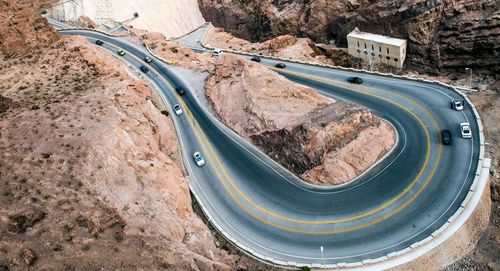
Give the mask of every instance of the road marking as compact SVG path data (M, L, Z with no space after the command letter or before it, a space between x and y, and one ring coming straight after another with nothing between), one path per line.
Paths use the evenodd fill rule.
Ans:
M226 189L240 207L253 217L264 223L284 230L307 234L333 234L352 231L367 227L378 223L392 216L407 206L421 193L432 177L437 167L438 162L431 173L431 174L419 191L408 201L397 209L389 214L369 223L350 228L333 231L306 231L287 227L273 223L262 218L254 213L241 203L231 190L227 188L227 184L225 183L218 170L212 162L210 162L216 171L216 173ZM429 134L422 120L414 113L405 108L401 105L386 98L376 95L336 85L336 86L370 96L378 98L393 104L403 109L416 118L425 131L427 140L427 149L426 162L413 182L411 186L417 181L423 173L423 170L428 162L430 147L430 139ZM232 184L234 184L225 171L206 136L184 101L179 99L192 119L199 129L202 135L220 167L223 172ZM174 89L170 83L155 69L138 57L127 50L123 49L140 62L144 64L157 74L160 79L168 86L170 90ZM303 221L307 223L302 223L303 220L297 220L284 217L284 221L288 219L292 222L296 222L304 224L327 224L338 223L340 222L318 221ZM205 144L202 141L191 122L189 122L191 127L203 148L206 152ZM431 117L424 108L405 97L401 97L407 100L423 109L433 121L439 132L439 127L432 116ZM366 216L377 211L372 210L367 214L359 215L353 218L349 218L347 221ZM440 150L438 154L438 161L440 157L442 146L440 146ZM116 48L120 48L117 45L107 43ZM390 203L386 203L388 206L398 199L394 199ZM407 188L402 192L406 193L411 187ZM386 206L377 208L384 209ZM242 192L236 187L237 191ZM344 222L345 218L340 221ZM265 211L270 212L269 211L263 208ZM281 215L273 214L277 216Z

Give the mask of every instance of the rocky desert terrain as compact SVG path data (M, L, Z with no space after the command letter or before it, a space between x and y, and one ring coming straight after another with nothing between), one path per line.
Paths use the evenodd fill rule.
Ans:
M216 116L228 126L240 135L256 145L273 159L309 183L319 185L336 185L346 183L362 173L392 149L396 141L394 128L365 108L330 99L322 96L312 89L294 83L263 66L234 55L224 54L219 57L213 57L208 54L194 54L189 48L184 48L175 42L166 41L160 34L134 31L136 39L146 43L165 59L174 61L183 67L208 72L208 77L205 83L205 94L209 104Z
M62 37L36 12L41 5L48 5L51 1L0 1L0 151L0 270L276 270L249 258L230 245L207 224L196 204L191 201L173 124L153 90L140 79L134 70L130 70L112 56L79 37ZM225 55L216 59L207 54L196 54L174 42L168 42L159 34L134 29L134 37L149 44L160 56L176 62L180 66L205 72L207 76L205 94L217 117L242 136L254 143L273 158L310 183L322 185L343 183L358 175L393 147L395 136L392 127L364 108L320 96L311 89L292 83L272 71L237 57ZM446 270L496 270L500 268L499 204L498 139L499 96L497 91L470 95L480 110L488 131L489 153L493 160L491 180L491 221L477 247L461 260ZM261 49L280 55L292 54L321 61L315 54L322 48L306 39L287 36L273 39ZM477 235L477 230L485 226L472 221L457 239L450 240L448 252L459 249L462 254L475 245L470 242L464 249L459 239ZM291 9L281 9L282 14L310 5L317 5L325 1L273 1L271 5L290 5ZM477 6L460 2L455 9L469 8L473 17L492 6L489 1ZM465 24L464 28L474 29L485 34L485 27ZM483 216L489 209L482 204L477 216ZM254 2L244 2L235 7L243 9ZM350 1L354 5L369 5L364 2ZM415 0L423 10L430 8ZM441 16L445 16L450 11L444 7ZM438 268L429 261L425 267ZM297 22L284 20L283 26ZM365 148L370 143L378 148ZM444 1L442 5L449 5L452 1ZM305 53L300 48L312 48ZM252 15L263 11L257 8ZM436 253L429 257L445 255ZM229 95L235 99L223 99ZM311 35L312 40L321 39Z
M235 37L230 33L226 32L221 28L215 28L210 25L203 43L215 48L230 49L261 55L269 55L321 64L339 65L347 67L351 67L357 65L359 60L349 55L346 50L337 47L333 45L323 44L315 44L310 38L299 38L289 35L284 35L262 42L250 42L246 40Z
M198 0L205 19L233 34L237 37L255 42L268 40L283 35L290 35L302 38L309 38L316 43L329 43L333 41L338 47L347 47L346 34L358 27L363 31L392 36L409 40L408 59L406 63L407 68L435 74L446 72L463 73L464 67L471 67L482 74L499 74L500 59L500 6L496 0L480 0L476 1L456 0L433 1L421 0L402 1L396 0L380 0L376 1L358 0L277 1L266 0L246 1Z
M9 45L12 41L1 40L0 93L0 270L230 270L248 267L239 258L217 247L211 232L194 211L183 170L173 123L154 104L152 90L130 70L112 56L79 37L60 37L37 13L37 6L21 2L14 4L5 1L0 3L2 14L0 36L8 35L24 42L21 48ZM3 15L15 17L19 14L26 15L28 19L5 23Z

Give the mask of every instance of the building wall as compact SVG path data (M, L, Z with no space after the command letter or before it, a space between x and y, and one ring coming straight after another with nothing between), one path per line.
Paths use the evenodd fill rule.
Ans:
M357 37L347 36L348 44L348 52L352 55L363 59L368 62L372 61L375 63L383 63L400 68L402 68L404 63L406 59L407 42L400 46L395 46L390 44L386 44L375 41L362 39Z
M134 11L139 13L139 18L132 20L130 24L136 28L163 33L168 38L180 36L191 31L205 23L205 21L200 11L197 0L153 0L141 1L119 0L75 0L71 1L63 0L58 1L65 4L55 6L51 13L52 18L63 21L69 21L74 20L83 15L88 17L98 24L106 21L99 18L107 14L112 20L120 22L132 19ZM111 10L103 10L106 2L111 6Z

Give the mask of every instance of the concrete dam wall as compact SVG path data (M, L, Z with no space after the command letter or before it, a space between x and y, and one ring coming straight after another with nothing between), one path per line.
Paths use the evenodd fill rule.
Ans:
M162 33L168 38L180 36L202 25L205 21L200 11L197 0L141 0L137 1L115 0L61 0L51 9L51 17L61 21L75 21L81 16L87 16L98 24L106 24L111 21L118 22L126 22L133 27ZM139 17L135 19L133 13L138 13Z

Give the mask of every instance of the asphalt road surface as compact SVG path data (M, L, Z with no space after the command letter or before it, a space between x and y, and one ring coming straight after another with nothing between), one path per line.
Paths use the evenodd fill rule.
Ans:
M223 229L223 234L250 252L287 262L302 264L324 264L347 263L380 257L405 248L424 239L444 224L457 210L468 192L474 178L479 156L479 137L477 124L470 108L460 111L451 110L450 100L461 97L447 88L430 84L290 63L278 72L292 80L316 89L326 96L342 99L368 107L393 124L398 132L398 143L393 152L376 166L352 183L336 188L323 188L305 184L241 138L218 121L201 105L185 83L169 70L167 66L156 60L149 65L141 60L149 54L144 48L124 39L117 39L88 31L72 30L61 33L73 35L85 35L92 43L97 38L105 42L102 47L115 54L119 47L128 52L122 59L137 68L141 65L148 65L151 70L146 76L160 88L170 106L179 103L185 112L180 117L172 114L185 156L185 162L190 175L190 185L209 214L211 222ZM458 123L466 121L472 123L473 139L461 139ZM442 129L451 129L454 144L446 146L439 142ZM207 163L202 167L197 167L192 158L194 151L201 151ZM346 82L347 76L361 76L364 80L363 85L353 85ZM174 88L181 85L187 90L185 96L176 95ZM262 59L261 64L273 68L276 61Z

